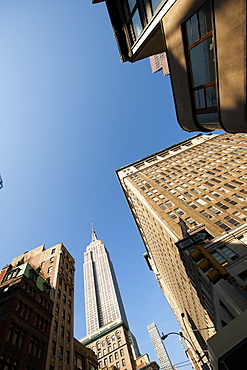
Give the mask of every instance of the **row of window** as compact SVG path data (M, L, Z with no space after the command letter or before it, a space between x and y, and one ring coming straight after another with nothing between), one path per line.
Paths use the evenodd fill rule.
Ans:
M226 246L224 246L217 249L217 250L212 253L212 255L215 259L219 263L223 266L227 265L230 262L236 260L239 256L228 247Z
M110 359L106 358L102 361L99 361L99 367L100 369L114 362L114 360L112 355L110 355L109 358ZM121 365L124 366L126 366L126 362L124 358L120 361L122 362L117 361L115 364L116 368L119 369L120 369Z
M121 348L119 352L117 351L113 353L114 354L109 357L113 358L113 355L115 359L118 359L119 357L119 353L122 358L123 355L124 357L124 353L123 349L122 350ZM101 352L100 350L98 353L98 358L100 358L106 355L106 349L105 349ZM110 345L108 348L108 352L111 352L112 351L112 347ZM120 344L121 346L121 343ZM114 350L114 347L113 348Z
M59 359L64 360L64 347L60 345L58 351L58 355ZM56 356L56 351L57 343L54 341L52 341L51 348L51 354L54 356ZM70 364L70 351L68 350L65 351L65 356L66 356L65 360L67 364Z
M10 325L7 333L6 340L7 342L11 343L15 346L21 349L25 346L24 345L26 338L26 332L23 330L18 326L14 324L13 324L11 325Z
M65 328L62 324L60 328L60 333L59 333L61 338L64 338L65 334ZM71 338L71 332L68 330L67 329L66 336L67 342L70 342ZM58 333L58 323L55 319L54 324L54 332Z

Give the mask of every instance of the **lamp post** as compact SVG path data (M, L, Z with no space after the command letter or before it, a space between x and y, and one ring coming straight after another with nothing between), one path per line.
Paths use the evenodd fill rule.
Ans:
M196 348L193 343L189 340L183 335L182 331L178 332L172 332L165 334L162 331L162 334L161 339L164 340L170 335L174 335L173 334L180 336L180 337L185 339L190 345L193 349L199 358L199 361L203 364L201 365L200 363L201 368L204 370L210 370L211 368L209 364L203 362L202 358L203 358L200 353Z

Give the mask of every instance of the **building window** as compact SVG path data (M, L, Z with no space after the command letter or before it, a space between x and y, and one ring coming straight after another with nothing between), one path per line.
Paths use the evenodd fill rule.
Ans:
M241 225L240 224L240 222L229 216L226 216L224 219L235 226Z
M57 333L58 329L58 323L55 319L54 324L54 332Z
M209 218L213 218L211 217L213 216L206 211L204 210L200 212L202 215L209 219Z
M225 198L224 200L229 203L233 205L237 205L239 203L229 198Z
M179 215L183 215L186 213L184 211L179 208L177 208L175 209L176 213L178 213Z
M218 190L225 193L229 193L229 190L226 189L222 187L219 187Z
M220 264L223 266L227 265L228 263L228 262L221 254L216 251L212 253L213 258Z
M188 199L182 195L179 195L178 198L183 201L186 201Z
M123 356L124 354L124 353L123 349L120 349L120 355Z
M192 218L190 217L185 220L192 226L198 225L197 224L197 222Z
M59 359L63 360L63 346L59 346Z
M235 197L241 201L245 201L247 199L241 195L240 195L236 193L231 196Z
M231 229L231 227L230 227L221 221L217 221L215 224L226 231L232 230Z
M222 195L214 191L211 191L210 193L215 196L218 197L220 197Z
M203 197L203 198L209 201L212 201L215 200L206 194L201 196Z
M126 364L125 359L122 359L122 365L125 366Z
M244 221L247 221L247 216L237 211L232 214L238 217Z
M70 364L70 351L68 350L66 350L66 363L69 364Z
M169 200L165 202L167 205L172 207L173 206L175 205Z
M52 266L49 266L47 272L50 273L52 272Z
M79 354L77 352L75 357L76 366L76 370L78 369L79 370L84 370L85 368L85 358Z
M64 338L64 326L61 326L61 328L60 333L62 338Z
M167 208L162 202L160 205L159 203L159 207L163 209L164 210L168 209Z
M53 248L51 252L51 254L54 254L56 250L56 248Z
M56 351L56 342L54 341L52 341L51 349L52 355L54 355L55 357Z
M187 41L187 51L188 59L191 75L191 85L193 94L195 111L198 122L207 128L211 128L214 129L218 127L217 101L216 94L215 53L213 35L211 2L207 2L204 6L195 13L185 24L185 30Z
M176 219L178 217L175 213L171 211L171 212L166 213L170 216L168 217L171 217L172 219Z
M224 210L230 209L229 208L229 207L220 202L217 202L216 205Z
M239 274L238 275L239 278L244 281L247 281L247 269L243 271Z
M205 201L199 198L195 199L195 201L202 205L205 205L207 203Z
M228 247L226 246L224 246L220 248L220 252L224 253L224 255L225 255L232 260L236 260L238 257L239 256Z
M219 210L215 207L214 206L210 206L208 209L214 213L216 214L220 214L223 212Z
M198 206L192 202L189 202L188 205L194 209L198 208Z
M245 244L247 244L247 234L245 234L237 238L238 240Z
M113 361L113 356L111 354L109 357L109 362L112 363Z

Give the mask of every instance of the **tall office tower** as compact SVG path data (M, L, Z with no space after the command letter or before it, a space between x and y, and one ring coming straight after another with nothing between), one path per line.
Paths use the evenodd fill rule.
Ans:
M215 332L214 326L218 332L225 328L247 308L242 287L246 282L247 222L247 136L243 134L232 135L228 134L214 135L199 135L176 144L116 171L128 203L147 250L146 259L169 303L188 341L188 353L194 364L198 363L202 367L207 358L207 341ZM199 241L213 261L218 263L226 279L211 282L203 258L200 264L204 271L194 262L190 255L195 249ZM233 345L229 342L229 348Z
M139 352L135 338L129 330L128 324L117 282L112 263L107 250L102 241L97 239L96 233L93 228L92 233L92 241L87 247L84 256L84 284L85 298L86 320L86 327L87 333L86 337L81 339L82 343L90 347L97 354L99 361L99 367L101 368L114 365L117 368L126 370L135 369L135 363L134 359L139 356Z
M160 364L161 370L171 370L173 367L163 342L161 339L159 332L154 322L153 324L148 325L148 331L154 347L156 353Z
M74 317L74 259L62 243L47 249L43 245L23 254L13 259L11 265L14 267L27 262L43 276L51 285L55 290L53 310L53 317L51 325L46 363L46 370L70 370L74 363L89 362L92 370L97 368L97 362L93 353L82 346L76 343L73 337ZM90 361L88 359L89 355Z
M112 321L119 318L128 326L127 320L122 301L117 282L112 264L107 250L102 241L97 239L96 233L93 228L92 233L92 241L84 254L84 283L85 295L86 317L86 326L87 334L90 334L94 331L102 327Z

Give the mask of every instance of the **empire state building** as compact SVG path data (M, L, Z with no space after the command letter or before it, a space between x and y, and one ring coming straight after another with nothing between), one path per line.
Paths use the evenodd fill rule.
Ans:
M84 256L84 262L83 266L84 274L84 288L85 300L86 322L86 337L80 339L82 343L93 350L98 358L99 364L99 368L110 369L114 366L118 369L131 370L136 368L135 359L140 356L138 346L134 335L130 332L124 308L114 270L109 254L103 242L97 238L95 231L92 228L92 241L87 247Z
M86 317L86 327L87 335L115 320L120 318L128 327L127 320L117 282L115 275L114 269L107 250L103 242L97 239L96 234L93 228L92 233L92 242L88 245L84 254L84 283L85 295Z

